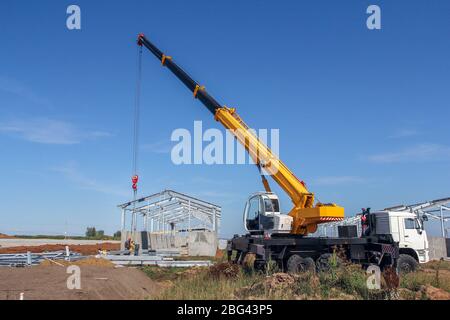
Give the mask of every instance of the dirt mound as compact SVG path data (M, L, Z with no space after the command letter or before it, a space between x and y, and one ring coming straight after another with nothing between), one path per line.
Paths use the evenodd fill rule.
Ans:
M58 244L53 245L29 246L24 246L5 248L0 248L0 254L25 253L29 251L33 253L39 253L57 251L61 251L65 250L66 245ZM120 250L120 243L98 243L100 244L88 245L69 245L70 251L79 253L83 255L93 255L98 254L98 250L104 250L109 251Z
M67 279L69 275L66 272L66 268L56 265L52 266L39 266L27 268L0 268L0 277L1 281L0 300L15 300L19 299L20 293L24 293L24 300L131 300L139 300L150 299L155 296L162 290L162 286L149 278L141 270L134 268L114 268L95 265L84 265L80 266L81 272L81 290L69 290L67 287Z
M235 294L236 298L241 299L247 299L254 300L263 297L271 299L287 299L301 300L314 299L315 295L312 291L308 294L298 289L299 286L307 288L319 285L318 278L311 274L299 274L275 273L273 275L263 278L249 286L244 287L236 291Z
M178 275L185 276L189 277L196 276L201 273L205 270L205 267L193 267L186 270L180 271L182 272L177 273Z
M296 279L293 275L285 273L277 273L269 277L265 280L263 284L268 290L273 291L271 290L276 290L293 285L295 283Z
M51 266L60 265L67 266L71 265L86 266L110 267L116 267L113 263L106 259L90 257L91 258L88 258L76 261L54 260L56 261L50 260L45 260L39 265L44 266Z
M97 258L92 257L88 258L73 262L72 264L73 264L81 266L88 266L86 265L92 266L111 267L115 267L115 263L114 265L111 261L101 258Z
M239 274L240 268L238 265L229 263L220 263L210 267L208 272L211 277L216 279L221 277L230 278L236 278Z
M0 239L14 239L14 237L13 236L9 236L5 234L1 233L0 234Z
M421 287L421 293L427 298L431 300L450 300L450 293L442 289L438 288L428 285Z

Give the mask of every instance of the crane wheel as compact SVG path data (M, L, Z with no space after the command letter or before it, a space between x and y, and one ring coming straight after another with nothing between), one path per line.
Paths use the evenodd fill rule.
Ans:
M400 254L398 259L397 262L397 269L398 273L403 274L414 272L418 269L418 262L412 256L405 254Z
M339 267L341 264L341 259L338 257L330 253L326 253L322 255L317 259L316 263L317 271L320 272L328 272L331 268L335 267Z
M287 272L292 274L304 272L314 272L315 270L315 264L313 259L309 257L304 258L296 254L289 256L286 266L287 268Z

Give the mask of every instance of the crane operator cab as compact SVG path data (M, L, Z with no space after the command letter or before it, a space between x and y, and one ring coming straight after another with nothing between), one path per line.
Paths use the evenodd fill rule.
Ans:
M291 216L285 215L280 213L280 208L278 196L273 193L258 193L251 196L247 201L244 212L244 224L246 231L252 234L258 234L289 233L291 232L293 219Z

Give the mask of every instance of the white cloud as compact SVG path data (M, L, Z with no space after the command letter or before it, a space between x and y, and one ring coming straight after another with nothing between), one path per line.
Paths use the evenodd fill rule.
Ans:
M50 104L48 100L41 97L35 94L32 89L29 88L25 85L14 79L4 76L0 76L0 91L6 92L12 94L22 97L34 103L42 105L48 105Z
M93 139L112 136L110 133L99 131L84 131L67 122L45 118L36 118L34 119L23 119L0 123L0 134L1 132L13 135L30 142L45 144L57 144L64 145L77 144L84 140Z
M435 161L450 160L450 147L442 145L436 144L420 144L415 146L409 147L396 152L384 153L372 155L367 157L369 161L377 163L387 163L410 162L418 162Z
M312 184L320 186L332 186L350 184L356 184L361 183L365 181L363 178L355 176L325 176L323 177L319 177L315 179L313 179Z
M417 130L413 129L400 129L390 136L388 137L392 139L401 138L405 138L419 135L419 133Z
M78 188L86 190L90 190L106 194L124 197L130 196L130 192L128 192L124 189L115 187L110 184L100 182L92 178L87 176L80 171L77 166L76 162L71 162L59 167L53 168L52 171L59 173L65 177L68 180L77 186Z

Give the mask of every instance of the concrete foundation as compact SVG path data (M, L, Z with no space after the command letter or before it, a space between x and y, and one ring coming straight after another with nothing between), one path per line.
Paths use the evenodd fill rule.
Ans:
M192 231L187 235L172 234L131 232L127 231L127 232L122 233L121 250L125 250L125 241L130 237L139 245L141 250L146 248L142 248L142 243L146 241L141 237L147 235L148 239L148 249L153 250L176 249L180 250L181 254L192 256L210 256L212 257L216 255L218 245L218 241L216 233L209 231Z

